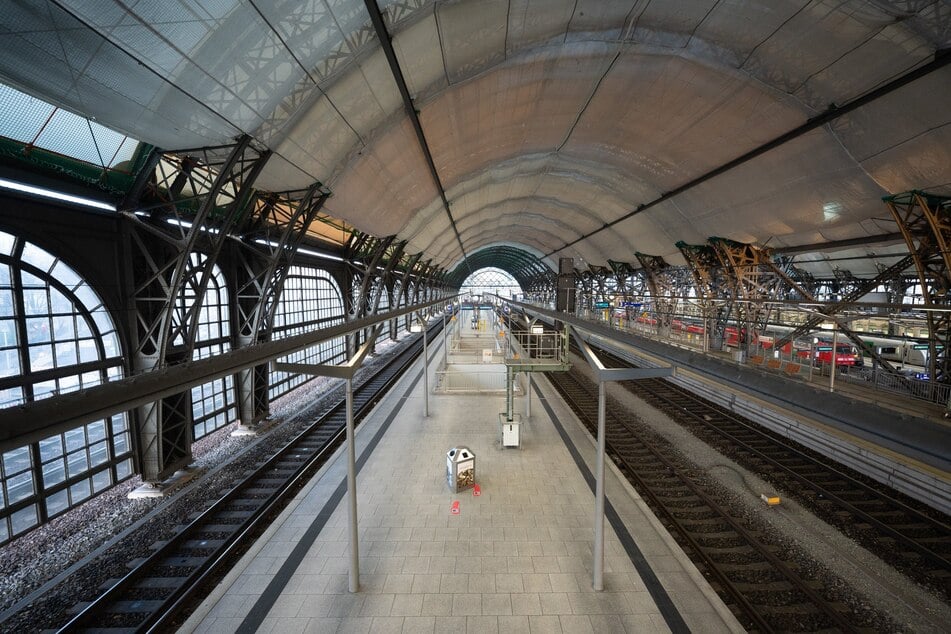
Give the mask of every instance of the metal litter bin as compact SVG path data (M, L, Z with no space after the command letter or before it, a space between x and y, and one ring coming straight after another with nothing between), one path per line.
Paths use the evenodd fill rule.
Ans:
M499 437L501 447L520 447L520 432L521 416L518 414L513 414L513 420L509 421L505 413L500 413L499 417L500 427L500 433Z
M450 489L453 493L457 493L466 489L473 487L475 483L475 455L468 447L462 446L451 448L447 454L447 483Z

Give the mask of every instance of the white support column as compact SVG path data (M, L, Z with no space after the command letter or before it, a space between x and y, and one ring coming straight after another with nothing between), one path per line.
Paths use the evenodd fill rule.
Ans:
M526 419L531 419L531 401L532 379L532 372L526 372L527 381L526 396Z
M349 528L350 550L349 590L353 594L359 591L359 556L357 502L354 434L353 405L353 395L352 378L346 378L346 430L348 453L348 466L347 481L349 508L348 522Z
M598 422L596 471L595 475L596 481L594 538L593 557L593 590L598 591L603 591L604 547L604 508L605 504L604 481L605 435L605 410L606 390L604 381L599 381Z
M599 387L597 445L595 475L595 502L592 587L596 591L603 591L604 551L604 523L605 495L604 477L606 440L605 436L606 420L606 383L610 381L619 381L666 377L674 374L674 367L644 368L606 368L586 341L580 335L575 327L576 340L585 358L593 370Z
M424 321L422 334L423 340L423 379L424 401L424 417L429 417L429 413L428 364L427 321Z
M831 361L830 384L829 386L830 392L834 392L834 387L837 364L837 322L833 321L833 335L832 346Z

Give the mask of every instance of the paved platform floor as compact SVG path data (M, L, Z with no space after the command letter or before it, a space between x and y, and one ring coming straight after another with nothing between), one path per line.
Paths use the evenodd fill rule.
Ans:
M560 425L591 472L595 447L544 379L535 379L544 399L533 393L532 416L522 424L522 448L499 448L499 413L505 409L505 398L497 395L430 395L430 417L424 417L420 361L358 430L356 447L365 461L359 473L360 592L348 593L347 503L343 493L347 460L342 452L326 466L184 626L184 632L585 632L744 631L626 483L621 483L612 467L607 472L607 497L633 538L620 537L607 523L604 592L592 590L593 493L556 427ZM470 491L452 495L446 484L446 451L457 445L466 445L476 453L476 479L483 493L478 498ZM519 397L515 408L524 414L525 400ZM452 502L459 501L459 515L450 514Z

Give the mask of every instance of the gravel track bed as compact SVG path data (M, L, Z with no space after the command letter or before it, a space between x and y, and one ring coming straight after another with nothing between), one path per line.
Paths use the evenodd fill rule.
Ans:
M669 416L653 407L620 385L608 383L607 395L630 412L634 423L643 435L655 438L695 465L708 491L727 500L748 526L754 526L766 536L766 541L784 552L794 553L798 570L828 588L863 621L863 626L881 632L946 632L951 619L951 605L896 570L793 500L785 497L779 507L767 508L758 497L762 494L785 494L696 437ZM591 371L584 359L573 357L574 367L591 380Z
M129 500L126 495L142 483L137 475L3 547L0 552L0 631L35 632L59 627L71 616L68 612L76 603L94 598L103 584L126 574L128 561L149 555L151 545L170 536L176 528L210 506L250 470L284 446L344 395L344 381L320 376L271 403L271 417L258 431L258 436L231 437L236 424L229 425L192 444L193 461L189 468L198 474L176 493L164 498ZM398 343L387 340L377 344L375 352L356 375L356 383L387 361L408 336ZM28 605L17 605L41 591ZM77 570L69 571L78 561L83 563ZM137 521L142 525L124 534Z

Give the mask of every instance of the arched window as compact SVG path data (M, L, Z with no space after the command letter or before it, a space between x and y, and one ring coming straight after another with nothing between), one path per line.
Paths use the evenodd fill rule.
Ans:
M95 290L66 263L30 242L0 231L0 409L87 388L122 377L122 356L114 322ZM125 414L117 414L3 453L0 457L0 544L63 512L131 475L132 469L130 436Z
M492 267L486 267L476 271L467 278L459 288L462 295L480 296L484 294L495 294L505 298L510 298L516 294L522 295L523 291L515 278L503 270Z
M341 292L337 284L327 272L315 268L295 266L290 270L277 305L272 336L274 340L340 324L344 321L344 306ZM288 355L280 360L295 363L336 363L345 360L346 352L345 337L338 337ZM314 377L307 375L275 372L271 374L270 398L277 398Z
M222 271L216 264L212 271L198 317L198 322L193 359L207 358L230 350L228 299L227 289ZM196 440L234 421L237 417L232 376L229 375L192 388L193 428ZM196 293L193 285L186 283L179 297L182 315L196 301ZM203 254L192 253L189 263L197 283L201 268L206 258Z

